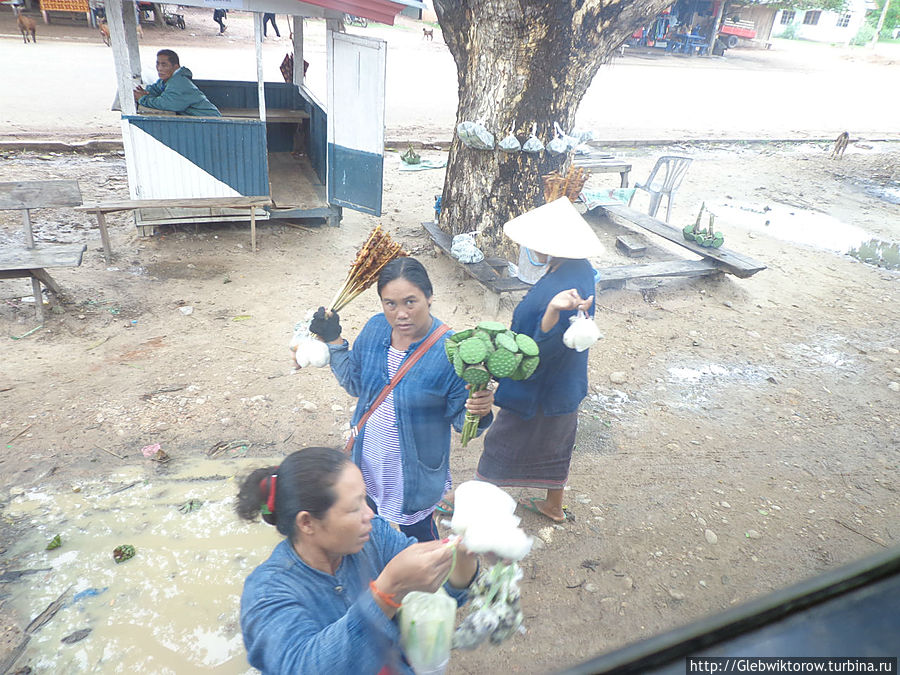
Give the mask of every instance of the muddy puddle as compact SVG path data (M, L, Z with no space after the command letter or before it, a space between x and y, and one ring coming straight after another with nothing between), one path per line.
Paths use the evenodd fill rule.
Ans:
M204 672L222 674L257 672L247 665L239 625L239 601L244 579L266 557L280 538L273 527L239 521L233 512L238 477L267 462L237 458L165 465L141 465L115 470L101 480L47 490L34 488L17 491L2 514L27 534L9 546L8 557L17 559L15 570L41 570L0 586L10 597L6 602L25 625L65 592L64 605L48 623L34 632L16 667L31 666L32 672L175 673ZM134 557L117 565L112 550L127 543L137 550ZM45 547L58 533L63 545L48 552ZM61 640L82 635L88 629L87 636L71 644Z
M841 221L828 214L776 203L757 204L734 202L720 202L713 207L713 211L721 218L720 223L737 225L753 231L762 232L777 239L841 254L850 255L865 263L895 270L900 269L900 256L897 243L879 240L863 229Z

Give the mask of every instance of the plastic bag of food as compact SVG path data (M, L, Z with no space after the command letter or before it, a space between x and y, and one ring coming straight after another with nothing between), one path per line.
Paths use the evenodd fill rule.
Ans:
M457 604L441 587L436 593L410 592L404 597L399 614L401 645L408 661L417 675L442 674L448 665L455 624Z
M527 153L536 154L542 152L544 149L544 144L536 137L536 124L533 124L531 134L522 146L522 151Z
M547 151L553 154L563 154L575 148L580 141L576 138L565 134L560 127L559 124L554 122L554 126L556 135L547 145Z
M293 354L296 365L301 369L308 366L321 367L327 366L330 361L330 352L327 345L311 335L309 327L314 311L310 309L307 312L304 320L295 324L294 331L289 347Z
M566 347L582 352L591 347L601 337L601 333L592 318L580 309L576 315L570 318L570 325L563 336L563 341Z
M457 127L457 134L463 144L470 148L482 150L490 150L494 148L494 136L479 122L463 121Z
M515 124L510 130L509 134L498 143L498 147L501 151L508 152L519 152L523 147L513 132Z
M475 233L463 233L453 237L451 248L451 255L463 263L474 263L481 262L484 258L484 253L475 245Z

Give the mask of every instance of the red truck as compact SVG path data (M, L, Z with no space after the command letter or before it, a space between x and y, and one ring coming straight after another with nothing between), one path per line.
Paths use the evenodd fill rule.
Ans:
M755 28L755 24L751 21L743 21L725 20L719 30L719 36L729 49L737 46L740 38L747 39L754 39L757 34Z

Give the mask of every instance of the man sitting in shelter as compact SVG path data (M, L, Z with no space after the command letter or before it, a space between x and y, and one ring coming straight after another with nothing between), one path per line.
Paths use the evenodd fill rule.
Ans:
M156 83L149 85L146 89L139 87L134 90L134 97L139 105L149 108L168 111L191 116L221 116L220 112L192 82L192 73L188 68L180 66L179 58L175 51L163 49L157 53L156 67L159 79Z

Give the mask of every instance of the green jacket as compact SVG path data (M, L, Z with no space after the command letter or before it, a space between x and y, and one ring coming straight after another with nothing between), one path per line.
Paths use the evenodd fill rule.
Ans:
M167 81L160 80L146 87L148 93L139 99L138 103L144 107L175 112L179 114L194 116L222 116L219 111L193 83L191 71L185 67L179 67Z

